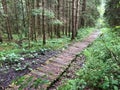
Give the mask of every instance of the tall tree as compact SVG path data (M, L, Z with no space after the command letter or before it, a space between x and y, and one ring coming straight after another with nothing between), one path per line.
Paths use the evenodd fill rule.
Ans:
M57 0L58 3L57 8L57 17L59 21L60 19L60 0ZM61 37L60 34L60 25L58 23L57 27L57 31L56 29L57 35L57 37L60 38Z
M83 0L82 3L82 12L81 25L84 26L85 24L85 20L84 16L86 9L86 0Z
M43 45L47 44L46 43L46 39L45 28L45 23L44 19L45 21L44 13L45 15L45 10L44 6L45 4L44 0L42 0L42 9L43 7L42 14L42 27L43 39Z
M19 40L23 40L25 38L29 40L29 47L32 40L40 39L43 39L43 45L46 44L46 39L58 37L58 38L62 37L62 34L71 37L72 41L77 36L77 32L78 28L81 28L81 23L84 27L86 25L91 26L95 25L95 19L97 19L98 13L97 14L97 9L95 5L99 0L95 1L97 0L0 0L2 2L0 2L3 8L4 9L0 10L0 21L1 21L0 25L0 29L2 32L3 33L7 34L9 40L13 39L11 38L17 39L19 38L16 38L12 37L16 35L13 34L18 34L18 37L20 36Z
M4 12L6 16L6 22L5 20L6 24L6 28L9 41L10 40L12 40L13 39L12 34L11 28L10 25L11 27L10 23L8 11L7 6L7 1L5 0L1 0Z
M115 26L120 25L120 0L107 0L106 6L105 17L106 17L108 22L110 26Z
M78 24L78 14L79 6L78 8L79 4L79 0L76 0L76 10L75 15L76 13L75 18L75 36L77 36Z
M75 39L75 17L74 19L75 12L74 7L75 9L75 0L72 0L72 35L71 40Z

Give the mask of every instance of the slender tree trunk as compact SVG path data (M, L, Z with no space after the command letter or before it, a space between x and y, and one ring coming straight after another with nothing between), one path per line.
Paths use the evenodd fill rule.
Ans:
M46 43L46 37L45 32L45 28L44 21L45 23L44 19L45 21L44 12L45 12L44 5L44 3L45 5L44 0L42 0L42 8L43 6L42 15L42 27L43 39L43 45L47 44Z
M71 11L72 9L70 7L71 7L71 3L69 1L68 5L69 3L69 8L68 7L69 16L68 14L69 20L69 27L68 28L69 36L70 38L71 28Z
M28 37L29 43L28 42L29 45L29 49L31 46L31 22L30 24L31 20L31 12L30 14L31 7L30 9L31 5L30 0L27 0L26 3L26 9L28 18L27 16L27 18L28 30Z
M23 17L22 15L23 19L23 25L25 29L26 27L26 23L25 25L26 20L25 22L25 16L24 7L23 0L21 0L22 9L22 13Z
M58 20L60 20L60 0L56 0L58 1L57 9L57 13L58 11L57 16ZM61 37L60 34L60 25L58 23L57 28L57 32L56 30L57 34L57 37L60 38Z
M32 31L31 32L32 40L35 40L36 42L36 35L35 22L35 16L33 15L31 15L31 21L32 19L31 24L31 29ZM32 6L30 7L32 7L31 10L35 8L35 1L37 0L32 0L34 1L31 1Z
M51 34L50 36L51 32L51 26L49 22L49 18L48 17L46 21L47 23L47 31L48 37L51 37ZM50 5L51 4L47 3L48 9L50 12Z
M72 0L72 35L71 40L75 39L75 24L74 26L75 22L73 21L75 21L74 14L74 9L75 5L73 4L75 4L75 0Z
M0 43L4 42L3 41L1 33L0 34Z
M76 11L75 24L75 37L77 37L77 33L78 27L77 29L78 23L78 19L77 21L78 17L78 6L79 0L76 0Z
M22 18L22 23L23 27L22 25L23 29L23 30L25 34L25 38L27 36L26 31L25 31L27 27L26 26L25 14L24 7L23 0L21 0L22 10L22 14L23 20Z
M50 37L52 40L53 36L53 24L50 24ZM52 8L52 4L50 4L50 8ZM53 20L52 18L51 21Z
M40 17L42 16L38 15L37 16L37 25L38 35L41 35L42 31L41 33L41 24ZM37 0L36 3L38 10L40 7L40 0Z
M86 9L86 0L83 0L82 7L82 12L81 25L84 26L85 26L85 18L83 17L85 13Z
M67 37L68 31L68 22L67 24L68 20L68 16L67 11L68 6L67 8L68 3L65 1L66 3L65 4L66 8L65 9L66 13L65 18L66 18L65 25L66 29L65 27L65 33Z
M6 27L8 38L8 40L12 40L13 39L11 30L9 17L8 16L9 16L8 13L7 4L6 0L1 0L4 12L7 16L6 18Z
M63 19L65 16L65 2L64 4L65 0L63 0ZM62 30L64 36L65 33L65 25L63 25Z
M14 0L14 8L15 20L15 26L14 26L16 31L18 35L20 34L19 29L18 20L19 22L18 18L17 9L17 5L16 7L17 3L17 0Z

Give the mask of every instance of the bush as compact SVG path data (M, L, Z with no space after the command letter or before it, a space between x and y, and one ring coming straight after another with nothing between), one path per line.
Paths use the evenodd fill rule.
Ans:
M84 90L88 89L97 90L119 90L120 88L120 60L120 41L119 43L120 37L118 36L118 32L114 31L114 32L111 30L107 30L106 33L102 34L99 39L98 39L91 45L92 46L88 48L82 53L85 55L86 59L86 61L83 66L82 69L78 70L76 73L77 78L76 79L68 80L66 84L58 88L61 89L62 87L62 90Z

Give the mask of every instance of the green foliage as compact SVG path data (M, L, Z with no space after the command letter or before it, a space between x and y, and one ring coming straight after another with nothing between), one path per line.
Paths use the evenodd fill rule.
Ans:
M114 32L115 31L117 31L120 36L120 26L115 26Z
M59 89L63 88L61 89L63 90L68 90L65 88L69 88L69 90L84 90L88 89L97 90L118 90L120 89L119 85L120 87L120 60L119 62L120 58L120 38L118 34L120 32L115 31L114 29L112 30L105 29L102 31L105 33L101 35L99 39L97 39L97 41L93 43L94 44L83 52L86 57L86 61L83 66L82 69L78 70L76 73L77 78L76 79L68 80L68 82Z
M44 16L48 17L49 18L55 18L55 16L54 12L46 9L44 11ZM38 16L36 15L42 15L43 9L44 8L41 8L37 9L33 9L32 11L32 15Z
M81 40L86 37L90 34L96 29L88 27L86 28L82 28L78 30L77 40Z
M27 49L28 45L26 42L23 42L22 46L20 49L19 46L15 43L3 43L0 47L0 49L2 49L4 50L1 50L0 55L0 61L3 62L1 61L5 61L7 60L5 59L9 59L10 56L11 60L8 60L7 61L7 62L12 60L13 61L20 60L18 59L23 58L19 55L18 54L22 53L26 53L24 57L31 57L31 58L36 56L37 55L33 55L29 53L35 52L39 50L40 50L41 53L44 53L44 51L52 49L57 50L64 48L66 48L71 42L69 37L63 36L62 38L57 39L57 38L49 39L48 38L47 43L49 43L43 46L42 44L42 40L40 40L37 42L31 42L31 46L30 50L28 47ZM77 38L76 39L77 41L81 40L89 35L94 29L95 28L82 28L80 29L79 29Z
M36 90L40 85L47 84L50 82L47 80L42 80L41 78L37 78L36 81L35 79L32 85L32 88L33 86Z
M106 9L105 16L110 26L113 26L120 25L120 12L119 14L120 10L120 6L119 5L120 1L118 0L107 0Z
M0 65L1 67L5 65L6 65L6 67L12 66L12 68L16 71L21 71L26 69L30 69L29 66L31 63L25 63L23 66L22 62L24 59L24 57L14 53L9 54L5 55L4 53L2 54L1 52L0 56L1 54L0 59ZM33 61L32 63L34 63Z
M105 22L104 16L105 10L105 1L103 0L101 0L101 4L97 7L98 9L98 13L99 11L100 16L97 21L96 26L99 28L105 27L106 23Z
M58 88L58 90L77 90L78 86L76 82L78 80L76 79L74 80L69 80L66 84L61 87Z
M25 58L37 58L39 56L37 52L41 53L43 56L45 53L45 51L53 49L51 50L61 50L61 49L63 50L68 47L68 46L71 42L70 38L65 36L59 39L55 38L51 39L49 39L48 38L47 43L49 43L43 46L42 44L42 40L40 40L37 42L31 42L31 47L30 49L26 47L28 47L28 44L25 42L24 41L21 48L17 48L20 47L15 43L4 43L2 44L0 50L2 47L3 51L0 52L0 65L1 67L5 65L10 66L8 65L12 65L12 67L17 73L17 71L21 71L27 69L31 70L30 66L31 64L35 64L38 63L33 60L32 62L28 63L24 63L24 64L22 63ZM78 37L77 37L76 41L80 41L81 40L91 33L94 29L92 28L82 28L84 29L80 29L78 33ZM22 54L23 53L25 54Z
M18 63L19 61L20 56L14 53L9 54L5 55L3 54L5 53L1 53L0 57L1 55L0 59L1 57L0 61L0 65L4 64L2 63L7 63L11 65L15 63Z
M63 22L57 19L58 20L52 20L50 23L54 25L63 25Z
M83 13L82 16L85 20L85 26L95 26L96 25L96 21L99 17L99 13L97 9L97 7L100 3L100 0L95 1L97 0L88 0L86 3L86 8L85 12L81 12Z
M15 85L19 86L18 90L22 90L26 88L26 87L29 88L27 87L37 89L39 88L43 90L43 87L42 89L41 85L46 84L50 83L49 82L48 80L43 80L40 78L35 79L33 76L21 76L23 77L18 77L17 79L12 82L13 87Z

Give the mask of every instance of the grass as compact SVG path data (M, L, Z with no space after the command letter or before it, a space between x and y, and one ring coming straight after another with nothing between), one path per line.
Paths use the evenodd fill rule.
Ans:
M47 44L43 46L42 44L42 40L40 40L37 42L31 42L31 48L29 49L25 48L28 47L28 43L23 43L23 47L20 48L18 44L17 46L17 44L12 42L8 42L1 44L0 45L0 56L7 54L14 53L18 54L24 52L33 52L39 49L39 50L42 49L46 49L59 50L67 48L70 43L72 43L71 39L69 37L63 36L63 37L58 39L58 38L49 39L47 40ZM80 41L84 38L88 36L92 31L93 33L94 28L82 28L78 30L78 35L76 39L73 41Z
M58 90L84 90L88 89L93 90L118 90L120 89L119 85L120 86L120 52L120 31L119 33L120 28L116 30L117 29L103 28L102 30L103 34L89 47L83 51L84 56L85 54L86 60L82 68L77 71L76 72L76 78L74 79L70 79L64 82L67 82L62 85L63 86L60 86Z
M0 65L1 67L3 63L8 63L12 65L15 61L16 64L16 62L18 63L18 67L16 68L15 66L15 70L17 70L15 71L22 70L27 67L27 63L25 66L26 67L19 67L19 62L21 61L17 58L22 58L19 55L19 53L24 52L28 53L37 51L38 50L44 50L48 49L57 50L55 49L59 50L67 48L70 43L73 43L73 40L72 42L69 37L65 37L64 35L64 37L57 39L59 38L49 39L47 40L47 44L43 46L42 44L42 40L41 40L37 42L31 42L31 46L33 46L29 49L24 49L25 46L26 48L27 44L25 43L23 43L23 48L21 48L19 50L19 46L17 44L13 43L3 43L0 47L1 48L3 49L1 53L0 51ZM92 31L93 33L94 28L83 28L85 29L80 29L78 33L78 37L74 40L74 42L79 41L80 41L84 38L88 36ZM26 86L29 85L29 84L24 77L23 75L22 77L18 77L17 79L13 81L13 86L14 84L17 85L21 86L18 88L21 90L23 90L24 87L28 87ZM32 82L32 86L37 88L40 84L43 84L47 82L45 81L41 81L41 79L37 79L36 82L35 80L33 84ZM27 78L28 80L33 78L30 77Z
M87 27L89 28L82 28L78 31L78 35L76 39L76 41L80 41L84 38L88 36L90 35L88 34L91 34L95 29L96 28L91 28Z

